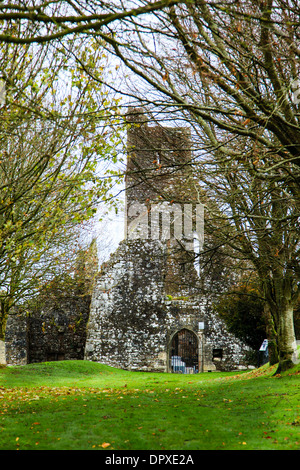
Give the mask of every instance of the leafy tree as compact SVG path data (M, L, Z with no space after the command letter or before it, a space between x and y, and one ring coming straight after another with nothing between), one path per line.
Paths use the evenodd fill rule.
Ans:
M131 29L120 26L114 37L106 38L111 50L133 72L142 79L140 86L148 84L148 95L139 96L145 104L161 103L162 98L174 113L178 108L190 111L211 126L236 136L248 137L254 144L259 143L273 158L273 172L284 167L287 180L290 175L283 163L292 163L299 166L299 124L297 84L299 60L299 32L298 23L299 7L296 1L284 0L268 0L262 3L251 0L240 2L207 2L202 0L177 5L152 15L146 24L139 17L131 20ZM247 157L257 158L255 147L247 150Z
M138 5L131 8L124 5L123 2L112 2L93 0L88 2L79 0L72 2L65 0L59 2L52 0L45 2L38 0L31 2L20 2L16 0L5 4L0 4L0 21L5 24L19 24L21 28L14 31L3 29L0 35L0 41L3 42L19 44L44 43L71 36L81 34L94 34L103 29L109 36L111 33L111 28L117 28L118 21L123 20L127 21L131 18L147 14L174 4L179 3L179 0L162 0L154 2L142 1L138 2Z
M258 350L263 341L266 337L266 322L264 318L264 299L261 298L258 289L250 285L250 287L247 283L236 287L232 290L224 294L216 304L215 308L217 312L227 325L230 332L248 344L253 350Z
M42 301L51 301L59 303L59 299L65 296L70 297L71 295L84 297L87 296L91 296L95 277L98 271L98 257L97 242L94 237L91 242L80 248L73 257L73 264L69 266L69 270L65 270L48 280L45 280L43 284L40 285L39 289L34 296L29 298L27 303L23 306L27 312L34 309L40 309L40 305Z
M0 68L5 71L6 99L0 110L2 124L0 134L0 289L2 337L4 331L7 314L15 303L23 302L37 291L42 283L72 268L74 257L80 247L83 228L94 216L99 202L110 198L110 190L113 184L109 171L109 162L114 158L119 139L118 133L113 130L114 125L119 126L117 118L112 119L110 113L117 108L114 100L108 101L106 91L99 83L91 82L79 65L73 59L73 51L104 72L107 63L103 51L92 41L73 41L66 45L57 44L35 45L2 45L0 52ZM106 111L102 108L105 101Z
M276 343L279 353L279 371L292 365L295 344L293 309L299 296L299 169L300 127L297 96L293 89L299 66L299 34L298 21L299 7L296 2L271 0L264 2L206 2L201 0L174 6L154 14L146 25L138 18L131 19L131 29L120 28L110 39L100 32L99 37L106 40L107 47L136 78L135 84L131 76L124 91L140 104L144 104L160 121L186 122L193 130L195 146L193 163L198 163L196 174L206 191L223 213L221 218L207 207L206 230L215 230L219 245L228 247L228 251L241 261L248 261L259 276L261 296L265 298L277 336Z

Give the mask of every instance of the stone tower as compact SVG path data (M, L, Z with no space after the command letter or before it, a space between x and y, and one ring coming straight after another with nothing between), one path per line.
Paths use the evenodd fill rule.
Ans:
M134 109L127 116L127 120L131 125L128 132L127 145L127 163L126 182L125 239L130 240L136 239L147 240L162 240L165 244L165 279L164 288L167 294L175 294L182 295L183 284L190 290L198 281L193 264L194 258L194 242L196 237L202 244L203 234L203 206L198 200L198 194L192 171L191 134L189 128L167 128L159 125L153 126L148 125L142 109Z
M125 237L116 251L102 267L96 280L92 297L85 352L85 359L99 362L116 367L133 370L193 373L211 370L227 370L246 365L245 351L249 348L227 332L224 323L212 313L212 299L201 295L201 280L194 266L193 245L195 237L203 243L203 214L192 172L192 159L190 130L183 128L168 128L157 125L149 125L141 109L131 109L128 114L126 193Z

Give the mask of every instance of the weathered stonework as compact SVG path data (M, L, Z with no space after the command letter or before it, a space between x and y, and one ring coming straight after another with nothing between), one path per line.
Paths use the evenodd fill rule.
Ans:
M7 365L23 365L27 364L28 360L28 347L27 324L27 318L25 314L19 313L15 310L12 314L8 316L6 327L5 342L5 359Z
M201 285L204 281L198 276L187 251L178 249L180 245L176 240L154 240L150 238L126 238L102 269L96 280L92 297L85 352L85 359L125 369L163 372L180 371L189 373L216 370L230 370L249 365L246 355L249 348L229 333L222 321L212 313L212 297L201 295ZM130 128L128 135L129 150L126 185L126 229L134 219L128 209L134 202L146 205L162 200L175 201L183 204L197 201L197 192L191 183L188 161L190 157L189 134L185 129L165 129L161 127L148 127L141 118L137 126ZM189 355L192 350L194 358L192 363ZM129 121L134 122L134 118L129 115ZM175 359L180 365L175 367ZM160 165L156 169L157 159Z
M32 299L25 310L20 307L15 307L8 317L5 334L5 357L8 365L20 365L39 362L63 360L83 360L86 337L86 326L88 321L91 298L91 291L95 274L98 269L97 249L96 241L92 240L89 249L78 251L74 269L74 276L67 276L63 279L55 279L48 283L40 290L39 295Z
M167 372L171 370L171 345L173 336L183 329L188 329L197 336L198 346L198 371L221 370L231 370L242 366L247 367L247 358L244 354L250 349L226 331L225 325L212 312L208 300L199 298L170 299L171 296L166 295L164 287L164 263L165 257L163 244L137 241L124 241L113 255L96 280L87 332L87 339L84 358L124 369ZM222 358L217 357L213 359L213 350L222 350ZM204 330L199 330L199 322L204 323Z
M84 358L84 350L86 338L86 326L89 314L90 299L89 295L64 294L45 301L27 314L16 311L9 315L6 327L5 346L6 363L9 365L23 365L29 363L41 362L59 360L79 360Z

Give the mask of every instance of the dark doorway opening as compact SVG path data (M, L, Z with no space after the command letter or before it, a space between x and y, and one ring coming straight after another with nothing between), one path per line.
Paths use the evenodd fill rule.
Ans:
M171 371L177 373L198 373L199 371L198 343L198 339L195 333L187 329L182 329L177 333L173 336L171 347Z
M64 361L65 359L65 354L61 352L48 352L46 356L46 362L59 361Z
M213 349L213 360L222 360L223 356L223 349L219 348L215 349Z

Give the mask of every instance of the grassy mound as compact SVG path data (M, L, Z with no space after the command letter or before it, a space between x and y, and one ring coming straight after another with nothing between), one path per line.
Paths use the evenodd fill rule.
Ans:
M274 376L274 367L264 366L251 372L211 373L192 375L167 374L126 371L87 361L63 361L2 368L0 372L0 449L66 449L164 450L229 449L300 449L300 364L279 376Z

